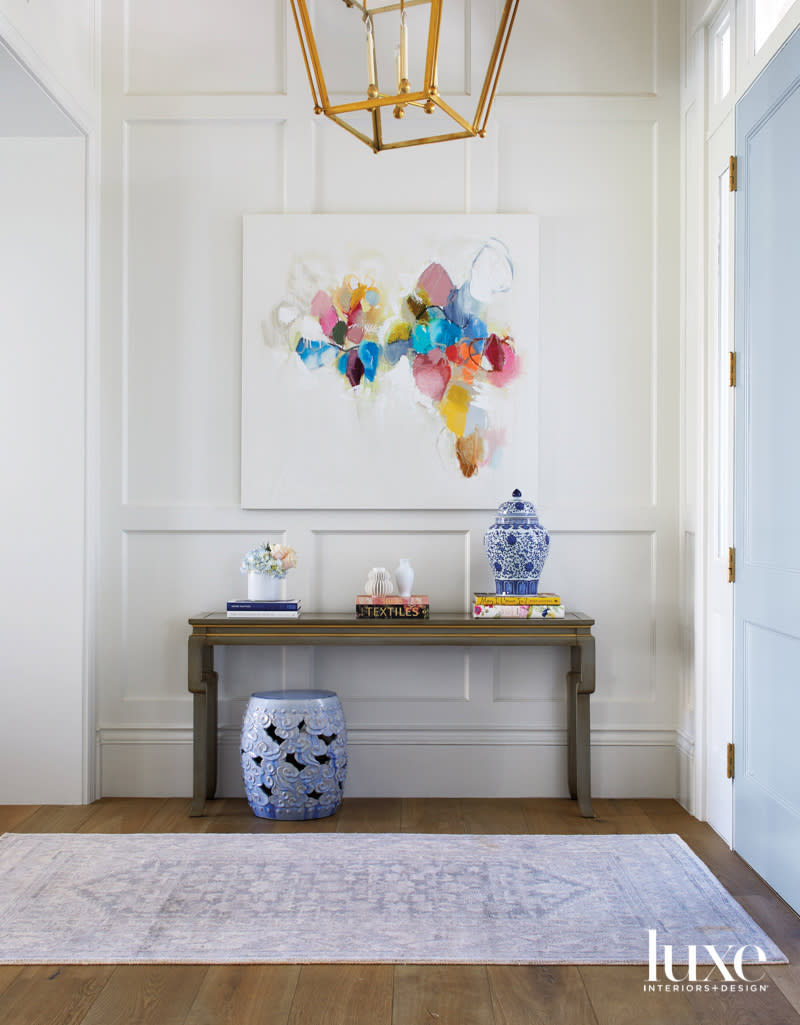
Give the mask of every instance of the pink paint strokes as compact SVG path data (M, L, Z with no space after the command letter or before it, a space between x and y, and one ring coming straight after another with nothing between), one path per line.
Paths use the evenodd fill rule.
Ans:
M420 297L427 305L444 306L447 302L454 286L449 274L439 263L433 263L428 266L419 277L417 285L417 291Z
M434 261L423 268L411 293L398 296L393 304L387 298L388 292L372 281L361 281L356 274L348 275L337 288L317 290L310 304L310 314L318 322L324 342L316 329L304 338L301 316L291 342L294 352L310 370L333 366L350 388L365 390L404 359L409 364L416 389L429 409L435 411L452 440L454 463L464 478L473 478L484 466L496 466L506 440L504 431L490 422L490 392L505 390L520 374L520 359L508 328L489 327L492 299L511 289L514 268L505 245L493 238L477 250L467 279L458 286L444 266Z
M412 367L413 374L416 385L420 392L438 403L443 398L452 374L451 366L445 353L440 349L436 348L427 353L418 354L414 360Z

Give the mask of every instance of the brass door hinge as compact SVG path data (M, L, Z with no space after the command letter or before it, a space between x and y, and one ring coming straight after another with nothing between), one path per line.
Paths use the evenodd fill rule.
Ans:
M727 743L727 779L734 779L735 775L735 745L732 743Z
M737 379L737 358L735 350L729 353L729 387L736 387Z
M737 191L738 185L738 178L737 157L732 155L729 159L729 191L733 192Z
M731 583L735 582L735 547L729 547L728 554L728 582Z

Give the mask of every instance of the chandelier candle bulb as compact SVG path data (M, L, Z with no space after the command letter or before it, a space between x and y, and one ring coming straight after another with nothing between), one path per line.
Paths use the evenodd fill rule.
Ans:
M368 19L366 25L367 59L369 85L374 87L377 83L375 60L375 54L373 30L371 19Z
M405 11L401 14L400 33L400 80L408 80L408 32Z

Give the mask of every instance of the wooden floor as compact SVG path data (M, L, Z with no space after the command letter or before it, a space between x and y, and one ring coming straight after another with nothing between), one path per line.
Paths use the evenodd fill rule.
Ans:
M244 800L215 800L204 819L188 819L188 799L105 799L88 806L0 806L0 832L274 832L310 830L371 832L570 833L679 833L786 954L792 964L767 968L767 992L645 993L646 966L609 967L357 965L259 966L0 966L0 1024L5 1025L546 1025L800 1025L800 919L705 825L695 821L673 800L595 800L596 820L580 818L572 801L544 799L492 800L346 799L336 816L313 823L272 823L254 818Z

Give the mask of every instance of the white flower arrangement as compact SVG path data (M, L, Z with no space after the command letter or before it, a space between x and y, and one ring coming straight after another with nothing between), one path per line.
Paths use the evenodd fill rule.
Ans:
M285 578L289 570L297 565L296 551L290 547L266 542L251 549L244 556L241 567L241 573L247 573L251 572L268 575L281 579Z

